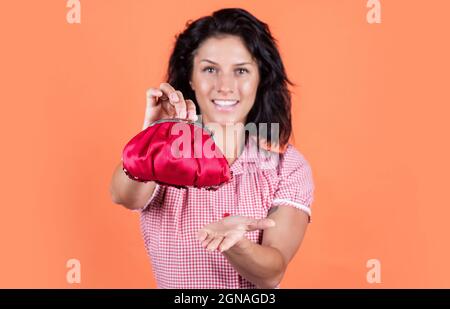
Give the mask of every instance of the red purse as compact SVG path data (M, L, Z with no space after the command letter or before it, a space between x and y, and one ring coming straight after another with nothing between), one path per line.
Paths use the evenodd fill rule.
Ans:
M122 154L123 170L128 177L133 180L143 182L153 181L163 185L173 186L178 188L189 187L204 188L210 190L215 190L232 179L232 175L228 162L212 138L213 134L200 123L194 122L188 120L175 118L176 119L162 119L154 122L131 139L125 146Z

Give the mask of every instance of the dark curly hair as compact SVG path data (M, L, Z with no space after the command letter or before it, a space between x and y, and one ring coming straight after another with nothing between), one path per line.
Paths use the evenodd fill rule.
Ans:
M258 65L260 78L254 105L247 115L246 123L255 123L258 130L257 135L261 137L263 132L259 132L261 122L267 124L267 132L264 132L265 141L268 145L277 144L283 148L288 142L292 132L291 113L291 95L287 84L294 85L287 77L277 46L276 41L272 35L267 24L259 20L247 11L239 8L227 8L216 11L210 16L206 16L193 21L188 21L185 30L176 36L176 42L170 57L166 80L176 89L181 91L185 97L193 100L198 111L200 109L195 99L195 94L189 83L191 77L195 52L202 42L209 38L225 35L235 35L241 38ZM272 137L270 123L279 123L279 141ZM246 143L248 139L246 135L245 139Z

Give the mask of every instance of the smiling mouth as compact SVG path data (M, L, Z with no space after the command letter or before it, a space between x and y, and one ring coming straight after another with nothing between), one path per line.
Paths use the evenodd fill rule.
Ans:
M214 105L220 110L232 110L239 102L239 100L211 100Z

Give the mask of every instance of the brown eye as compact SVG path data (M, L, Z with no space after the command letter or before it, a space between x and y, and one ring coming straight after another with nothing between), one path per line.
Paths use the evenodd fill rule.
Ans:
M213 73L215 72L215 68L211 67L207 67L202 70L204 72Z
M246 69L244 68L240 68L236 70L240 76L241 75L242 75L246 73L248 73L250 72Z

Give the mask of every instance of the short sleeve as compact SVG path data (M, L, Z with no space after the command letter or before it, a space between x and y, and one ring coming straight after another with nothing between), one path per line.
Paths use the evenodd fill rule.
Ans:
M164 197L165 188L166 187L157 183L155 188L151 196L146 203L143 208L137 209L139 212L147 210L150 207L154 207L162 205Z
M277 206L284 205L294 207L307 213L311 222L311 205L313 201L314 185L311 167L305 158L290 144L281 159L279 166L279 181L271 206Z

